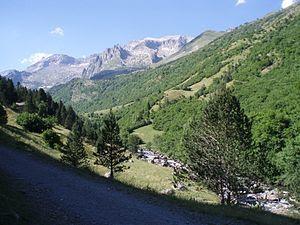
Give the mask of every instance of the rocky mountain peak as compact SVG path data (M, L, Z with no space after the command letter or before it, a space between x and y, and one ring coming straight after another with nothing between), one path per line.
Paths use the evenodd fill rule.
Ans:
M178 51L192 39L186 36L175 35L173 36L166 36L158 38L146 38L139 40L132 41L125 45L121 45L117 44L110 48L105 49L103 52L91 55L85 58L76 58L63 54L53 54L28 67L25 71L15 71L6 75L12 77L16 81L21 81L23 85L25 85L31 88L37 88L42 87L46 89L59 84L65 83L75 78L97 79L101 79L115 75L127 73L147 68L151 65L160 61Z
M35 72L39 70L43 69L46 67L52 66L57 65L55 66L64 65L72 65L78 63L78 60L74 58L67 55L61 54L54 54L30 66L25 70L28 72Z

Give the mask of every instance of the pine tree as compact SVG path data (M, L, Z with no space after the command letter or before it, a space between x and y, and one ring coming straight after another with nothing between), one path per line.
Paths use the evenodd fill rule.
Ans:
M61 158L63 162L64 162L75 167L84 167L86 164L87 154L84 148L83 143L82 137L75 131L73 131L69 134L68 139L66 146L63 147L62 152L63 154Z
M94 155L98 158L95 163L102 165L110 169L110 178L113 179L114 177L114 173L123 171L126 168L123 163L129 160L132 156L126 154L126 149L122 147L122 142L121 142L119 126L118 127L117 120L111 110L110 112L103 122L104 123L99 136L97 143L97 153Z
M78 135L82 136L83 132L83 123L82 121L78 116L75 122L72 127L72 131L77 133Z
M4 125L7 124L7 114L3 106L1 104L0 107L0 125Z
M41 117L46 117L48 113L47 108L47 106L45 102L40 102L38 106L38 115Z
M37 112L36 111L36 107L34 103L33 96L32 92L29 92L26 98L25 107L25 111L31 113Z
M66 108L63 103L64 102L60 101L58 107L56 111L56 117L59 124L63 125L65 124L66 116Z
M38 90L37 97L37 101L38 103L43 102L47 102L47 95L45 91L41 88Z
M205 108L201 119L195 120L190 124L190 128L184 138L184 143L190 163L191 169L198 175L199 179L205 182L209 187L220 195L221 202L230 204L233 197L237 197L240 188L245 187L246 178L249 174L248 168L250 168L249 162L246 158L251 147L251 123L241 108L238 100L229 90L223 89L212 98Z
M83 136L90 140L91 141L95 143L97 139L97 136L95 131L94 126L89 119L86 119L84 122L82 130L83 134Z
M11 79L7 79L4 77L0 77L0 103L6 106L11 106L15 101L16 103L17 97L16 91L13 84L13 83Z
M66 112L66 117L64 123L66 128L71 129L72 129L73 124L76 122L77 116L75 112L71 106L69 106Z

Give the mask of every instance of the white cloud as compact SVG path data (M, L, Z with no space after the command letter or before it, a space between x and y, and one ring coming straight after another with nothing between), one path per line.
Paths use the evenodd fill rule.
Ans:
M50 34L61 36L64 36L64 30L60 27L55 27L54 29L50 31Z
M40 52L38 53L34 53L32 54L27 58L22 59L21 62L22 64L26 64L31 65L36 63L52 55L53 54L44 53Z
M236 5L237 6L241 5L246 3L246 0L237 0Z
M283 0L281 6L283 9L284 9L294 4L295 3L299 2L299 0Z

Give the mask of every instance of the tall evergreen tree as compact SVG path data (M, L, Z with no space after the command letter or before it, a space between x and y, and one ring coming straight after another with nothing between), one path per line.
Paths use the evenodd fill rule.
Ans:
M96 130L94 126L89 119L86 119L84 122L82 130L83 134L83 136L84 136L91 141L93 141L95 143L97 139Z
M58 121L58 123L64 126L65 126L66 114L66 109L62 101L60 101L58 107L56 111L56 117Z
M126 154L126 149L122 147L122 142L121 142L119 126L118 127L117 120L111 110L110 112L103 122L103 126L101 130L100 135L97 142L97 153L94 155L98 158L95 163L102 165L110 169L110 178L113 179L114 177L114 173L123 171L126 168L123 163L129 160L132 156Z
M36 111L36 107L34 103L33 97L33 93L30 91L27 96L26 98L25 107L25 111L31 113L37 112Z
M40 102L38 106L38 115L42 117L46 117L48 115L47 106L45 102Z
M73 124L76 122L77 116L75 112L71 106L70 105L67 109L66 113L66 117L64 123L66 128L71 129L72 129Z
M47 102L47 95L45 91L41 88L40 88L37 93L37 101L38 103L43 102Z
M7 119L7 114L3 106L1 104L0 106L0 125L4 125L8 122Z
M64 162L75 167L84 167L86 164L87 154L84 148L82 138L77 131L73 131L69 134L66 146L63 147L62 152L63 154L61 158L63 162Z
M16 91L14 87L13 83L11 79L7 79L4 77L0 77L0 103L1 103L6 106L11 106L12 104L13 103L17 101L17 96Z
M77 133L78 135L83 136L83 122L78 116L75 122L72 127L72 131Z
M249 174L248 170L250 161L246 159L251 148L252 135L251 134L251 123L241 108L238 100L229 90L223 89L212 98L204 109L201 119L195 120L190 124L190 128L184 138L184 143L189 159L189 163L192 170L198 175L199 179L205 182L209 187L220 195L221 202L230 204L232 197L237 197L240 188L245 187L246 178Z

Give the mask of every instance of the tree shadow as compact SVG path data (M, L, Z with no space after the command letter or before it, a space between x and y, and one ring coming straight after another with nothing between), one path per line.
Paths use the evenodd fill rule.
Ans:
M40 160L44 160L48 163L52 163L56 166L69 171L90 180L99 182L99 185L107 184L119 191L124 191L144 200L144 201L156 203L154 204L164 205L170 208L175 207L179 207L183 209L187 209L194 212L208 214L214 216L226 217L249 222L256 224L267 225L300 225L300 220L297 218L293 218L286 216L276 214L258 209L244 207L235 205L231 206L198 202L194 200L183 199L172 195L165 195L148 188L142 189L137 188L127 183L108 179L101 176L88 168L84 168L78 169L64 164L48 155L29 145L15 140L10 136L2 131L0 130L0 144L3 143L16 148L20 151L28 150L33 153L33 157L36 157Z

